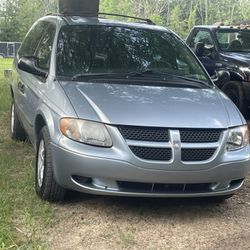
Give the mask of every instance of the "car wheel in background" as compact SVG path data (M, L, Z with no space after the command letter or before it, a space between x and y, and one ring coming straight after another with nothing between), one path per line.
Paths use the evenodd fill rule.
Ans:
M50 138L48 130L46 126L40 130L38 141L36 156L36 167L35 186L37 194L41 197L41 199L53 202L59 201L63 200L65 193L65 189L58 185L54 177L53 169L52 164L52 154L51 149Z
M26 135L25 131L22 126L20 122L17 114L15 104L13 99L11 106L10 119L10 124L11 138L15 140L24 141L25 141L27 136Z
M244 93L242 85L240 82L229 82L222 87L222 91L232 100L244 116L247 114L248 107L246 99Z

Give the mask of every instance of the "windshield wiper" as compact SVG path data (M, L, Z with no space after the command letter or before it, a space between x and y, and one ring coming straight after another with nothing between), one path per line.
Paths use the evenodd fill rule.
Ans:
M149 70L141 71L121 72L117 72L97 73L93 73L77 74L71 78L73 79L71 80L75 81L82 78L86 78L91 77L89 78L96 77L121 77L127 79L137 77L144 77L148 75L155 75L163 77L164 82L165 81L169 80L162 76L168 76L172 78L179 79L191 82L198 83L201 85L208 87L212 87L209 84L203 81L197 79L185 77L186 76L180 76L164 72L156 71L157 70L147 69Z
M136 73L139 74L143 74L141 75L150 74L155 75L168 76L172 78L181 79L187 81L198 83L207 87L211 87L212 86L208 83L204 81L198 79L192 78L187 77L183 76L176 75L164 72L162 72L154 70L149 69L141 72ZM165 78L164 80L166 80Z
M172 76L175 77L179 79L181 79L187 81L198 83L207 87L211 87L212 86L208 83L204 81L192 78L182 76L178 76L174 75Z
M72 80L75 81L82 78L89 77L99 77L114 76L127 78L132 77L143 77L144 75L143 73L134 71L136 72L113 72L107 73L91 73L81 74L77 74L72 77Z

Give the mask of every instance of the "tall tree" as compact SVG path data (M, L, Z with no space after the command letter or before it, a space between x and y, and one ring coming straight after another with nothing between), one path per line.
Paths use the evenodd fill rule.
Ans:
M202 24L212 24L218 22L223 22L226 24L236 23L250 18L250 7L249 0L100 0L100 11L102 12L117 13L138 16L151 19L158 24L169 27L181 36L185 37L192 27L193 25ZM0 41L6 40L9 41L18 40L22 40L32 23L40 17L50 12L57 12L57 0L0 0ZM127 20L126 18L122 20Z

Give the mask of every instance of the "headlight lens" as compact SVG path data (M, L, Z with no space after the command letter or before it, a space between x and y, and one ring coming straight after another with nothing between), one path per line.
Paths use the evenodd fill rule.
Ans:
M237 127L229 130L229 135L227 143L227 149L228 151L232 151L240 149L246 146L248 146L247 145L249 141L249 133L247 125L243 126Z
M105 125L101 123L84 120L65 118L64 118L60 120L59 126L61 131L63 135L73 140L87 144L96 146L107 147L112 147L112 141L110 136Z

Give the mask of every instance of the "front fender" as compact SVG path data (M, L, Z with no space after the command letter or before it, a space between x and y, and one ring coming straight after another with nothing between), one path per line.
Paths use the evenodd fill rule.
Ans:
M43 126L47 126L50 135L51 141L52 143L56 143L57 144L60 138L61 134L60 130L59 129L58 123L61 117L60 115L56 113L43 103L38 108L35 120L35 127L34 132L35 130L34 139L34 145L38 145L37 144L39 133L40 131Z

